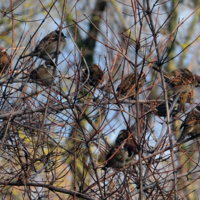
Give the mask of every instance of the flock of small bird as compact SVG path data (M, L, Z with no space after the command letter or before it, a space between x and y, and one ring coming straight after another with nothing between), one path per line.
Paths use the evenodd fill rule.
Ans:
M45 60L45 63L37 68L31 71L29 75L30 78L35 80L39 83L49 87L57 74L55 63L53 61L61 52L64 48L66 44L65 35L61 32L60 38L59 53L57 50L58 46L59 34L59 30L55 30L44 37L39 43L34 50L34 51L29 54L20 57L20 59L28 57L33 57L35 56L44 60ZM194 88L200 86L200 76L192 74L188 69L184 68L173 70L173 71L169 73L163 72L164 77L166 82L170 85L171 90L175 96L179 94L178 107L177 112L185 112L185 103L192 103L195 95ZM133 160L138 151L137 145L129 141L129 131L125 130L121 130L116 140L114 145L109 152L106 157L107 163L104 168L108 167L117 168L122 168L130 164ZM183 130L178 142L184 139L186 135L193 136L200 134L200 107L197 107L190 112L188 114L181 126ZM81 79L82 83L88 84L93 87L97 87L101 83L103 82L104 73L101 68L99 64L93 64L92 66L87 68L83 71ZM116 91L118 96L122 96L133 99L135 96L136 91L135 89L136 73L134 72L125 77L118 86ZM11 57L7 53L5 48L0 47L0 73L5 74L8 70L10 66L11 61ZM141 75L137 74L139 91L140 92L143 88L146 76L143 72ZM166 116L166 108L164 109L163 105L158 105L156 109L158 114L161 116ZM153 70L160 71L157 67L153 66Z
M29 56L32 57L36 56L45 60L46 62L42 65L41 65L36 69L32 70L30 73L30 78L35 80L39 83L49 86L51 83L53 79L57 74L57 73L53 59L56 58L57 54L57 48L59 37L59 31L55 30L44 37L39 43L36 47L34 51L29 54L20 57L20 59L24 58ZM11 58L7 53L5 48L1 47L0 48L0 66L1 74L6 73L8 70L10 65L11 59ZM60 48L59 46L60 52L59 51L58 54L63 50L66 44L66 39L65 41L66 36L61 32L60 43ZM56 72L53 74L54 70Z

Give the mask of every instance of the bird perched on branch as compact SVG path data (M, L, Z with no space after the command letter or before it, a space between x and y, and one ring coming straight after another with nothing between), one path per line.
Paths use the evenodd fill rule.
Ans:
M36 56L45 60L50 60L56 58L57 54L57 48L59 37L59 30L54 30L56 31L51 32L44 37L39 43L36 47L34 51L29 54L26 55L21 57L20 59L23 58L30 56L32 57ZM64 48L66 44L66 39L65 41L66 36L61 32L60 42L60 46L59 51L60 49L59 53L58 51L59 55Z
M1 47L0 48L0 75L4 73L6 73L9 68L11 60L11 58L7 53L5 48Z
M107 163L103 169L106 169L107 167L118 168L122 168L130 164L133 160L135 156L138 152L136 145L127 141L128 139L129 134L127 130L121 130L117 138L116 139L115 144L111 149L107 155L106 157Z
M196 75L193 75L188 69L184 68L179 68L181 69L176 69L169 73L165 72L163 72L164 78L165 76L165 80L170 86L170 87L174 94L178 94L179 93L181 95L179 99L179 104L178 111L183 112L185 111L185 103L190 102L188 103L192 103L193 99L195 95L194 91L195 87L200 87L200 76ZM157 67L153 66L154 69L158 71L159 71Z
M184 139L186 135L193 136L200 135L200 107L197 107L190 112L188 114L186 118L183 123L182 123L180 128L182 129L183 128L180 138L179 137L178 142Z
M200 76L196 75L193 75L188 69L184 68L179 68L181 69L176 69L171 72L167 73L168 72L163 72L164 78L165 76L165 81L170 84L171 90L175 93L184 93L191 92L195 87L199 87L200 85ZM157 67L153 66L153 68L157 71L159 71Z
M96 64L93 64L93 65L89 67L89 73L87 68L83 70L83 71L82 75L81 80L83 84L86 80L86 84L88 84L94 87L97 87L99 84L103 79L104 74L102 70L101 69L100 65Z
M118 92L118 96L120 96L120 93L123 97L124 96L128 97L132 99L135 97L136 91L135 89L136 85L135 73L136 72L132 73L125 77L123 80L118 86L116 91ZM138 83L139 91L141 91L144 84L145 80L146 77L144 73L142 73L140 77L139 73L137 77L138 79Z
M43 85L50 86L52 82L53 80L54 82L55 77L57 74L57 72L54 65L51 61L47 61L42 65L41 65L37 68L31 71L30 74L30 78L37 81L37 83L39 83ZM54 73L55 70L55 75Z

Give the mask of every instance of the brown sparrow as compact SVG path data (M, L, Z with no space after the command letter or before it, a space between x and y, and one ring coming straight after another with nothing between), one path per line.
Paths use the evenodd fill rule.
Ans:
M198 107L194 109L190 112L188 114L186 118L183 123L182 123L180 128L183 128L180 138L176 141L178 142L184 139L186 135L194 136L196 135L200 135L200 114L199 107Z
M46 61L45 64L41 65L37 68L31 71L30 74L30 78L37 81L37 83L39 83L43 85L50 86L52 82L53 80L54 82L54 78L57 74L56 68L55 70L55 74L53 75L54 70L55 66L54 65L51 61Z
M116 91L118 92L118 97L121 93L121 95L129 97L132 99L134 98L136 92L135 89L135 73L136 72L132 73L125 77L123 81L119 84ZM142 90L143 84L144 86L145 78L146 77L144 73L143 72L140 78L138 83L139 85L139 90ZM139 78L139 75L138 76Z
M87 79L87 83L92 86L95 87L97 87L102 80L104 75L103 71L101 69L100 65L96 64L94 64L90 67L89 68L89 73L88 75L88 70L87 68L83 71L81 79L81 80L83 84Z
M135 145L132 143L126 141L129 135L127 130L121 130L115 142L115 144L111 149L107 155L106 157L107 163L103 169L108 168L106 167L119 168L123 168L128 165L132 162L135 156L138 152L136 145Z
M4 73L6 73L9 68L11 60L11 58L7 53L5 48L1 47L0 48L0 75Z
M200 76L196 75L193 75L188 69L184 68L179 68L181 69L176 69L169 73L165 72L163 72L165 79L166 82L169 83L170 86L172 91L175 93L184 93L191 92L195 87L199 87L200 85ZM158 67L153 67L155 70L160 71L156 68Z
M30 56L32 57L36 56L45 60L50 60L56 58L57 52L57 47L59 36L59 30L55 30L44 37L39 43L36 47L34 51L29 54L28 54L24 56L20 57L20 59L23 58ZM61 32L60 43L60 50L59 55L64 48L66 44L66 39L65 41L66 36Z

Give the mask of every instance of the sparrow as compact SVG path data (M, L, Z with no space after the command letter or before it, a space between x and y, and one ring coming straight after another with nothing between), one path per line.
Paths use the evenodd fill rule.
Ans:
M123 168L128 165L132 162L135 156L138 152L136 145L125 140L127 139L129 135L127 130L121 130L117 138L116 139L115 144L111 149L107 155L106 157L107 163L103 169L106 169L107 167L118 168Z
M53 80L54 82L54 78L57 74L57 72L55 69L55 73L53 76L54 68L55 68L54 64L50 61L46 61L43 65L41 65L37 68L31 71L30 74L30 78L37 81L37 83L44 84L42 85L50 86L52 82Z
M57 54L57 47L59 36L59 30L54 30L56 31L51 32L44 37L39 43L36 47L34 51L29 54L25 55L26 56L21 56L20 59L23 58L30 56L32 57L36 56L45 60L50 60L56 58ZM66 36L61 32L60 43L60 50L59 55L62 50L63 50L66 45L66 39L65 41Z
M0 75L4 73L6 73L9 68L11 60L11 58L7 53L5 48L1 47L0 48Z
M181 69L176 69L171 72L167 73L168 72L163 72L164 78L165 76L165 81L170 85L171 89L174 93L187 93L193 91L195 87L199 87L200 85L200 76L196 75L194 75L186 68L179 68ZM155 70L160 71L156 68L158 67L153 67Z
M185 112L185 104L188 103L192 104L193 102L193 100L195 96L195 91L193 90L190 92L184 93L180 95L178 102L179 103L178 107L177 112Z
M181 125L180 129L184 128L183 129L180 137L177 141L178 142L184 139L186 135L194 136L199 135L200 135L200 108L198 107L197 107L194 109L190 112L189 112L187 116Z
M103 79L104 74L102 70L101 71L101 66L97 64L93 64L93 65L89 67L89 73L87 67L86 70L85 68L82 74L81 80L83 84L87 79L87 82L86 83L94 87L97 87L99 84Z
M124 96L131 97L129 98L133 99L136 93L135 88L136 84L135 83L135 73L136 72L132 73L125 77L123 80L118 86L116 91L118 92L118 97L120 93L122 95ZM143 72L138 82L139 86L139 91L142 90L143 84L144 86L145 79L146 77L144 73ZM140 75L136 76L139 77L139 76Z

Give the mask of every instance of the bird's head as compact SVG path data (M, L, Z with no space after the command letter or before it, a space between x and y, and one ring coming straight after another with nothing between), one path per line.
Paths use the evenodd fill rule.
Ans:
M118 137L116 139L115 144L122 144L120 143L124 142L124 140L126 140L128 138L129 134L130 133L126 130L124 129L120 131Z
M59 35L59 30L55 30L55 33L58 37ZM61 37L66 38L67 38L63 33L62 31L61 33Z

